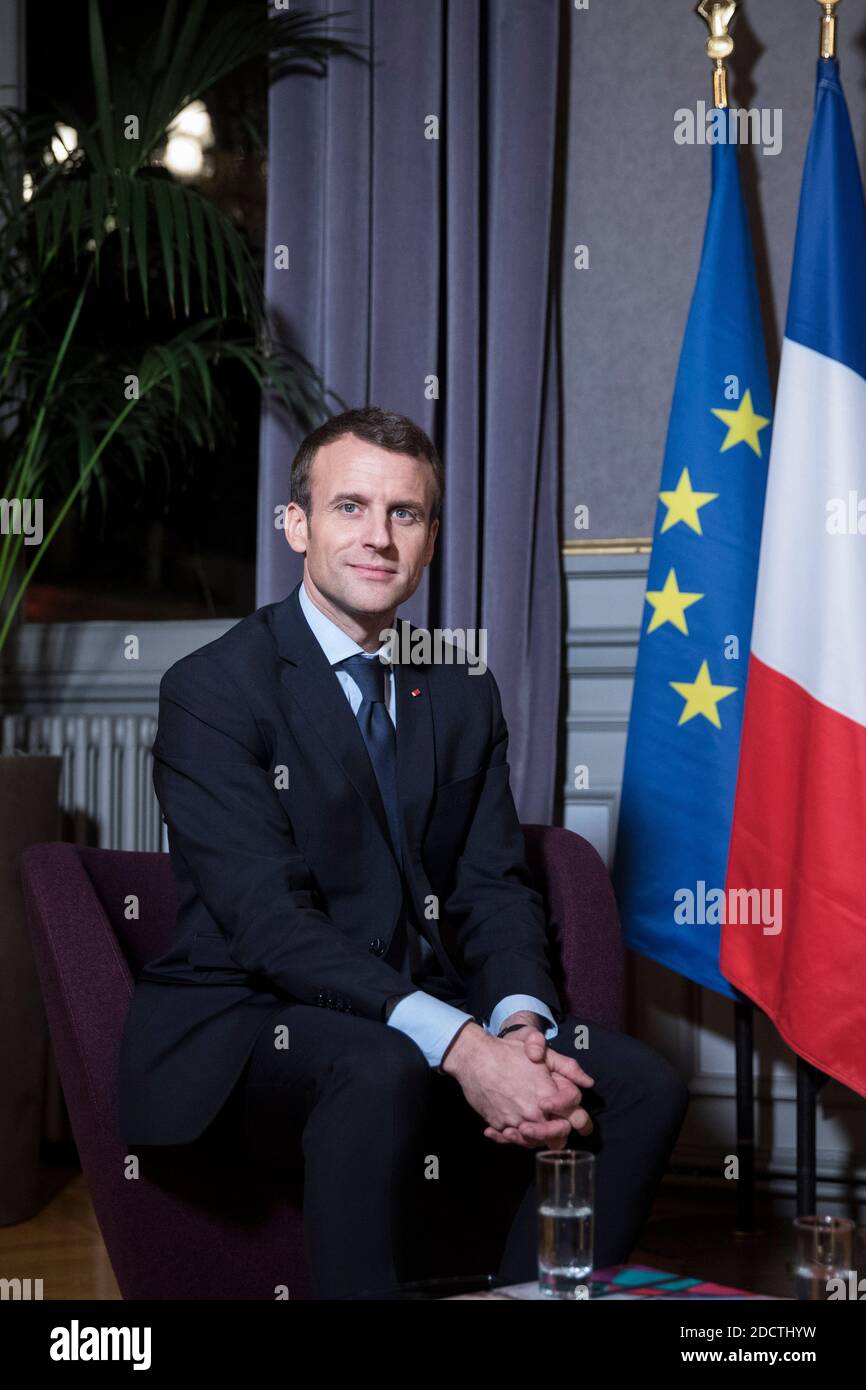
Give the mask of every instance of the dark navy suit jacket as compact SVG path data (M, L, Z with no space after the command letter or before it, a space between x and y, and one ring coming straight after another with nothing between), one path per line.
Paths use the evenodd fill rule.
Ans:
M154 746L154 786L166 820L178 902L177 926L169 951L147 965L138 977L122 1041L119 1077L120 1131L128 1144L181 1144L197 1138L226 1101L264 1024L286 1001L337 1008L384 1023L385 1001L408 990L406 980L383 959L400 920L403 894L382 800L358 722L299 605L300 582L284 601L262 607L220 637L169 667L160 685L158 730ZM506 759L508 735L493 673L473 674L454 649L454 663L396 664L397 772L408 892L443 971L442 997L465 999L467 1011L482 1019L509 993L528 993L547 1003L557 1024L565 1013L550 975L543 899L530 883ZM424 910L432 894L438 901L438 921Z

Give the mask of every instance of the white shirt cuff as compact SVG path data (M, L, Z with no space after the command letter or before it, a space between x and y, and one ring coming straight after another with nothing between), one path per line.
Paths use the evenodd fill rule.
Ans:
M438 1067L447 1048L457 1032L467 1021L474 1021L471 1015L419 989L404 998L394 1007L387 1022L388 1026L395 1027L413 1039L424 1054L431 1067Z
M491 1035L496 1036L507 1018L514 1013L526 1010L536 1013L549 1020L551 1025L545 1032L544 1037L549 1041L558 1035L558 1026L554 1021L547 1005L536 997L523 994L515 994L503 998L495 1007L490 1017L489 1024L485 1025L486 1029Z

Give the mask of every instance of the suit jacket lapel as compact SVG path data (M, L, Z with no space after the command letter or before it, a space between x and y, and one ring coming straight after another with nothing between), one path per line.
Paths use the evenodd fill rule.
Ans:
M311 728L321 741L324 752L336 761L371 811L387 844L389 840L387 819L376 779L359 726L337 678L320 645L301 611L298 597L300 582L284 601L276 606L273 612L274 629L279 653L283 660L281 675L282 687L304 714Z
M397 777L399 802L406 834L404 844L408 853L421 844L432 804L435 785L435 769L433 723L427 670L424 666L396 663L394 669L396 689L397 739Z
M397 771L399 796L404 826L404 854L408 861L417 859L417 868L423 875L423 866L420 861L420 847L435 796L435 763L433 722L427 667L406 662L395 666L397 713ZM432 920L428 919L414 862L406 862L406 882L415 899L416 916L420 929L430 943L444 975L450 977L459 994L463 990L463 981L455 963L456 940L453 930L439 914Z
M300 584L272 610L272 624L282 664L281 689L292 704L291 717L299 706L328 756L334 758L373 814L391 863L396 867L387 819L378 784L360 728L334 672L301 609L299 600ZM415 897L415 910L444 973L459 990L463 983L443 938L443 922L424 920L424 901L419 901L416 868L419 864L420 846L435 795L435 747L427 667L395 662L397 726L396 760L399 804L403 820L407 886Z
M390 838L387 819L378 784L359 725L332 668L304 616L299 603L300 581L293 591L273 609L272 620L278 651L282 659L281 680L283 689L301 709L329 756L334 758L371 811L390 853ZM408 854L420 844L433 798L435 779L433 726L426 669L421 666L395 663L397 723L397 776L399 801L406 834L404 844Z

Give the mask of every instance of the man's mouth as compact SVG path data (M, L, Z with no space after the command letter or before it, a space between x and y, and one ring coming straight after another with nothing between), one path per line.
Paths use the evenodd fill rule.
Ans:
M350 564L350 567L354 569L361 574L373 578L383 579L396 573L396 570L380 566L357 564Z

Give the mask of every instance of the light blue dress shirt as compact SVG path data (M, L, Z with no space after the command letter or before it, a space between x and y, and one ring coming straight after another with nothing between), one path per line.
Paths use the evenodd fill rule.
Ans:
M432 1067L439 1066L446 1049L458 1031L473 1016L419 989L409 994L394 1007L387 1023L408 1035L415 1041ZM332 667L346 658L364 650L312 602L302 581L299 596L301 609ZM544 1035L548 1041L557 1036L558 1027L544 1002L527 994L513 994L504 998L496 1005L484 1027L489 1034L496 1035L507 1017L520 1010L530 1010L551 1021ZM336 675L356 717L363 699L361 689L346 670L336 670ZM388 711L396 730L396 694L394 673L388 669L386 676L388 688ZM377 659L388 643L384 643L375 653L364 653L371 659Z

